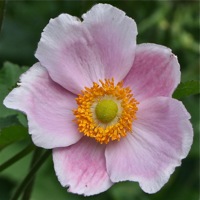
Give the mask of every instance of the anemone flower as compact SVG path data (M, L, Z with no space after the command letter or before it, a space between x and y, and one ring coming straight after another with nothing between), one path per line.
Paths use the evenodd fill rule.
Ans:
M73 16L66 14L61 14L56 19L51 19L49 23L44 29L35 55L39 62L35 64L25 73L21 76L19 86L11 91L4 101L5 106L24 112L28 119L29 132L35 145L47 149L53 149L53 161L56 174L62 186L69 187L69 191L73 193L82 194L87 196L97 194L106 190L117 182L129 180L138 182L143 190L148 193L155 193L166 183L176 167L180 165L182 159L186 157L191 147L193 136L193 131L190 121L190 115L180 101L172 98L172 94L180 81L180 67L176 57L168 47L148 43L136 45L137 26L134 20L126 16L124 12L108 4L98 4L82 16L83 21Z

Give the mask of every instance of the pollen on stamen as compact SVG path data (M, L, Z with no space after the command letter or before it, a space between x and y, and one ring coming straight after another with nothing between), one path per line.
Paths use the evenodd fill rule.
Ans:
M99 80L100 84L94 82L91 88L84 87L86 88L81 92L76 99L77 105L78 105L77 109L73 110L75 117L75 122L77 123L79 131L86 136L93 138L98 142L102 144L106 144L110 142L115 140L119 141L123 137L127 136L127 133L132 131L132 124L135 119L136 121L136 115L138 108L138 102L133 96L131 89L128 87L123 87L123 82L120 82L115 85L114 82L114 78L111 79ZM118 107L116 117L112 116L112 120L100 120L95 112L95 109L99 102L104 100L112 100Z

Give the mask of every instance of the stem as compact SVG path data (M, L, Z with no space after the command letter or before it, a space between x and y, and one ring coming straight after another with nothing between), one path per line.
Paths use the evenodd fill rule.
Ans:
M22 158L24 157L32 151L35 147L34 145L30 145L28 146L24 149L15 155L15 156L11 158L1 165L0 166L0 172L2 171L13 164L18 161Z
M47 158L48 158L51 153L52 152L48 150L48 151L45 152L35 164L26 176L19 186L17 190L11 199L12 200L17 200L21 194L24 189L26 189L26 188L33 178L36 173L42 165Z
M29 200L31 196L32 191L35 180L35 174L32 179L27 186L25 190L23 195L22 200ZM30 170L32 167L39 159L43 150L39 149L41 148L36 148L34 153L33 156L30 166Z

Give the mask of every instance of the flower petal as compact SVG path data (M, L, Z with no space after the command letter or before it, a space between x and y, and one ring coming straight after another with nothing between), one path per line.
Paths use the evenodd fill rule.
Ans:
M45 28L40 41L35 55L39 60L43 66L47 69L52 79L68 90L76 94L80 93L84 86L88 86L92 85L92 77L98 78L102 76L102 72L99 67L98 56L96 58L92 49L93 43L92 39L86 28L82 24L78 18L71 16L67 14L60 14L56 19L51 19L49 23Z
M124 80L125 85L128 85L132 90L136 98L140 101L150 97L162 96L166 96L171 97L174 90L180 82L180 68L176 55L172 54L171 49L160 45L152 44L142 44L137 46L136 51L135 59L132 67L128 74Z
M62 147L70 145L77 142L82 136L77 130L77 125L71 121L74 119L72 109L76 107L75 96L67 91L51 80L45 68L38 63L37 63L32 67L24 74L20 78L21 83L19 85L20 87L16 88L8 95L4 101L5 106L9 108L16 109L24 112L27 114L29 126L29 132L32 136L33 141L36 145L41 147L48 148Z
M120 81L126 76L130 69L134 60L136 44L137 27L135 21L127 16L126 16L124 12L110 5L106 4L96 4L92 9L82 16L84 20L83 23L88 29L94 39L95 44L97 48L94 50L97 50L96 54L99 54L102 61L105 73L105 78L113 78L114 76L116 82Z
M66 148L57 148L53 150L53 155L54 167L59 180L62 186L67 187L69 186L69 191L73 193L82 194L86 196L97 194L104 191L108 189L112 184L110 180L106 171L105 157L104 152L105 154L105 146L98 144L95 140L85 137L83 137L79 142Z
M84 21L83 23L78 19L67 14L62 14L55 19L51 19L49 23L45 28L40 41L35 55L41 63L48 71L52 79L68 90L78 95L84 87L91 87L93 82L97 82L101 79L115 77L117 82L126 76L132 65L134 58L136 43L136 38L137 30L135 22L126 16L125 13L109 5L98 4L92 8L93 9L84 15L83 14Z
M133 132L118 142L113 143L108 145L106 149L106 160L108 172L112 181L115 182L127 180L134 181L138 181L143 190L148 193L155 193L166 183L176 167L181 164L181 159L185 158L190 150L193 138L193 132L191 124L189 120L190 116L181 102L167 97L159 97L145 100L139 105L139 109L137 115L137 119L133 124Z

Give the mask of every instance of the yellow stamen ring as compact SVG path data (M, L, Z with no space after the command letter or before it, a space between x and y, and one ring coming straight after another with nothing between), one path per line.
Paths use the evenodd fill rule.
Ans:
M127 133L132 131L132 124L136 117L136 113L138 109L138 102L133 97L132 91L129 87L123 88L123 82L119 82L116 86L114 83L114 79L105 79L105 81L98 81L102 84L98 84L94 82L92 87L90 88L85 87L81 94L80 93L76 99L78 105L77 109L73 111L76 118L76 122L78 125L78 130L86 136L93 138L97 141L102 144L106 144L110 141L117 140L119 141L121 137L126 137Z

